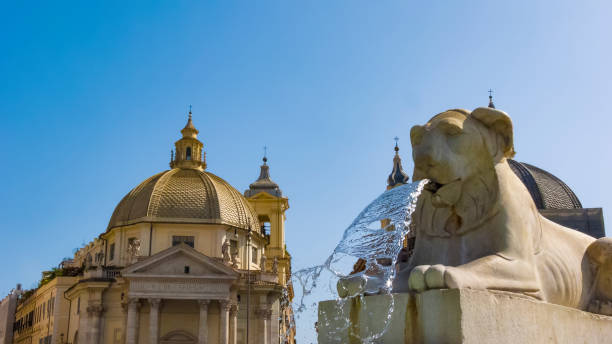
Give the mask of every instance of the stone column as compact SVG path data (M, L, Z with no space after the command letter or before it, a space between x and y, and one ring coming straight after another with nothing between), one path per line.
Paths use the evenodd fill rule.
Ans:
M159 308L161 300L159 299L153 298L148 300L150 305L149 324L149 344L158 344L159 328Z
M230 334L229 336L230 344L236 344L237 342L237 320L238 306L234 304L235 305L231 305L229 312L230 316Z
M139 312L140 304L139 299L133 298L128 301L128 305L126 337L126 344L137 344L138 335L139 327Z
M259 326L261 334L262 334L261 339L261 343L264 344L270 344L270 338L269 336L270 332L269 328L271 327L270 324L270 316L268 316L269 310L265 308L261 308L255 311L255 313L259 321Z
M265 316L267 320L268 324L268 336L267 334L268 339L268 343L273 343L278 342L278 333L275 337L273 332L274 327L272 323L272 310L268 309L266 312Z
M263 325L262 330L263 334L262 339L264 344L270 344L269 332L270 324L270 318L267 316L269 311L267 310L262 310L261 313L260 312L263 321Z
M199 328L198 341L199 344L208 344L208 325L207 321L208 317L208 310L209 300L199 300L198 302L200 306Z
M229 301L225 300L219 300L220 316L220 327L219 334L220 332L219 344L228 344L229 327L228 314L230 306Z
M87 311L89 328L87 329L89 332L89 343L94 344L100 344L100 337L101 329L100 331L101 316L104 309L103 305L99 304L95 304L87 307Z

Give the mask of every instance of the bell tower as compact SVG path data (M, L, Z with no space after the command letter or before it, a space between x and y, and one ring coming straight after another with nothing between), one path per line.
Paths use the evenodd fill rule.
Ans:
M393 161L393 168L390 174L387 179L387 190L393 189L394 187L408 183L409 177L407 173L403 169L401 159L399 155L399 148L398 144L399 138L395 137L394 139L396 143L394 148L395 154Z
M291 272L290 268L291 258L286 249L284 224L286 219L285 212L289 207L288 198L283 196L281 190L278 185L270 179L269 168L267 164L267 158L264 154L263 163L260 167L260 174L258 179L250 185L244 194L248 201L255 210L258 215L261 229L268 239L268 243L265 249L267 271L273 271L276 259L277 271L280 284L284 286L287 284Z
M197 134L200 132L193 126L191 107L190 108L188 119L186 126L181 130L182 138L175 142L175 150L171 154L170 168L197 169L203 170L206 168L205 153L203 150L203 143L197 139Z

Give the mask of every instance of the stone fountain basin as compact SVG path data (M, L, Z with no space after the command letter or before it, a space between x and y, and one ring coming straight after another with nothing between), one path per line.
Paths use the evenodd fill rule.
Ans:
M318 340L319 344L332 343L366 343L371 341L363 339L370 337L372 343L493 343L497 344L534 343L612 343L612 317L600 315L526 298L518 294L467 289L438 289L416 294L407 293L369 296L347 299L344 303L333 300L320 302L318 317ZM387 316L391 310L391 315L387 329L380 338L372 338L385 327Z

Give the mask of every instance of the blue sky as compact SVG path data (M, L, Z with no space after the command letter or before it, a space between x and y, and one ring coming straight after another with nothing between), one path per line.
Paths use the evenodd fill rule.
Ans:
M194 120L205 146L209 169L242 191L258 176L263 147L267 144L272 176L290 199L286 230L288 248L294 258L294 269L321 262L330 253L351 220L383 190L392 164L394 136L399 136L405 170L412 171L408 134L411 127L446 109L459 107L470 109L487 104L487 89L494 88L496 105L514 118L517 159L544 168L569 183L586 207L603 207L608 226L612 209L610 142L612 83L611 2L529 1L428 1L201 1L7 2L0 3L0 148L2 192L0 199L0 294L5 295L18 281L30 288L40 277L40 271L49 268L103 231L116 204L130 189L149 176L168 168L170 150L184 125L189 104L193 104Z

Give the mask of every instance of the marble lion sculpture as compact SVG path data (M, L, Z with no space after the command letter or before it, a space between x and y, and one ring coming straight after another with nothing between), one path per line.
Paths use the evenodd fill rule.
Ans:
M478 108L471 112L464 110L450 110L436 115L423 126L414 126L411 131L414 165L413 180L430 179L418 201L413 217L416 230L416 241L413 253L408 261L399 265L399 271L394 283L394 292L421 291L439 288L467 288L506 291L518 293L551 303L601 313L600 304L610 305L612 298L612 238L602 238L598 240L550 221L540 215L527 189L512 171L506 160L514 155L512 121L506 113L492 108Z

